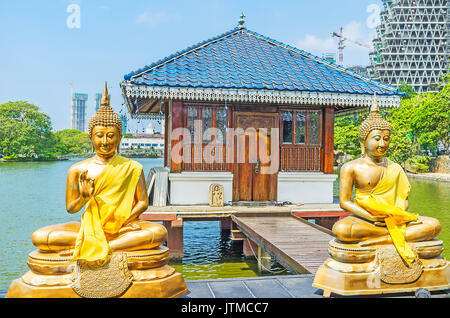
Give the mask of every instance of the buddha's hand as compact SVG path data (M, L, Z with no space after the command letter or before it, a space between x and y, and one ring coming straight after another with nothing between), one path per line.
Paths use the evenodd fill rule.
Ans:
M79 179L79 188L80 194L83 198L87 200L91 198L94 192L94 179L88 178L87 176L88 170L85 170L80 174Z

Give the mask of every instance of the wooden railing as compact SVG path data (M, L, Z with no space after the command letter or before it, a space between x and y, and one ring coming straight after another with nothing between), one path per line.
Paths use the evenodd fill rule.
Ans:
M192 144L183 152L183 164L182 166L184 171L227 171L228 167L226 155L226 146L222 144L208 144L196 145ZM301 171L320 172L320 145L314 146L282 145L281 147L280 164L280 171Z
M320 172L320 145L314 146L281 145L280 168L281 171L303 171Z
M187 153L183 153L183 170L188 171L227 171L226 154L226 148L224 144L205 144L199 145L191 144L187 150Z

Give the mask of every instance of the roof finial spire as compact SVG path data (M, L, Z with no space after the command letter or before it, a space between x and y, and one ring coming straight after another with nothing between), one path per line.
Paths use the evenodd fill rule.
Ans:
M107 86L107 81L105 81L104 91L103 92L101 100L101 106L110 106L110 100L108 91Z
M238 22L238 28L241 29L246 27L244 27L245 19L244 21L245 15L242 13L241 12L240 18Z

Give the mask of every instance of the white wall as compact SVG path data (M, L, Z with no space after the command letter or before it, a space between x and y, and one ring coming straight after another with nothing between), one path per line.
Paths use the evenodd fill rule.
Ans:
M232 201L232 185L233 175L229 172L184 172L180 173L169 173L170 191L170 205L183 205L196 204L209 205L209 188L211 184L222 184L224 188L224 202Z
M333 203L333 183L338 176L333 174L313 173L289 172L278 172L278 201L289 201L293 203Z
M170 190L170 204L175 205L201 204L205 205L209 205L209 186L214 183L218 183L224 185L224 203L232 201L232 194L233 174L230 172L183 172L169 174ZM294 203L333 203L333 183L336 179L337 175L318 173L280 172L278 174L278 186L277 201L281 202L288 201Z

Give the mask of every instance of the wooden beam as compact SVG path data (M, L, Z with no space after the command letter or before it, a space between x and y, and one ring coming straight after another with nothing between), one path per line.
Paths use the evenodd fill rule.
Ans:
M172 101L172 107L171 116L172 118L171 123L172 123L171 127L172 131L173 131L178 128L182 128L183 126L183 109L182 102L180 101L174 101L176 100ZM181 172L182 164L182 160L179 162L175 162L173 159L173 154L171 154L170 162L171 162L170 168L171 172L179 173ZM171 140L171 149L173 149L176 144L180 142L182 142L182 136L180 136L176 139L173 138L173 134ZM174 154L177 155L179 154Z
M323 172L327 174L333 174L334 154L334 106L329 106L324 108L323 117L324 117L323 124L323 163L322 161Z

